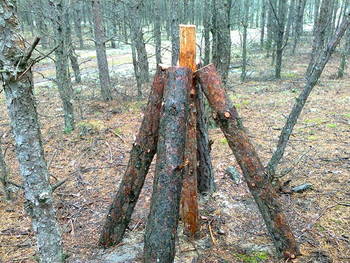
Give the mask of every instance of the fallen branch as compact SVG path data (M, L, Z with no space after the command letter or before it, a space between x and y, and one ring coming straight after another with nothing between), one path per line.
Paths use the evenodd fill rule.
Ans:
M58 188L68 181L68 178L65 179L57 183L52 186L52 192L53 192Z

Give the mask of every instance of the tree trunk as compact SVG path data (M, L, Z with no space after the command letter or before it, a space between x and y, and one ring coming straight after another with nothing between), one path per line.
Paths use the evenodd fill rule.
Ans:
M48 40L47 36L48 34L48 30L46 22L45 23L44 9L46 6L45 1L44 3L40 0L38 0L33 2L36 13L35 16L36 17L37 27L38 27L41 40L41 45L43 49L47 49L48 47Z
M63 22L65 16L64 12L65 0L50 0L50 2L52 13L52 19L54 31L55 39L55 44L57 47L55 51L55 56L56 78L58 89L63 105L65 128L65 132L70 132L75 129L74 116L74 109L72 101L73 92L69 70L69 63L68 58L69 52L69 48L66 37L67 33L67 29L65 23L61 23Z
M79 41L79 47L80 49L84 49L84 44L82 30L81 26L82 20L82 12L81 3L78 1L73 3L73 14L74 29L76 34Z
M64 24L66 25L66 29L65 34L68 52L69 53L69 57L74 74L75 79L76 83L81 83L81 76L80 69L77 57L76 53L75 55L74 47L71 34L70 20L69 13L67 10L65 13L64 19L65 18Z
M222 77L223 82L225 86L226 85L230 63L231 51L230 23L230 6L231 0L213 0L214 3L212 7L215 14L215 18L213 24L212 30L215 41L213 44L213 62L216 66Z
M211 152L209 139L208 128L208 119L205 113L205 108L203 92L199 84L196 84L196 96L195 100L197 115L197 155L198 165L197 169L198 191L202 194L209 194L215 191L214 174L210 153Z
M336 47L340 41L350 23L349 16L350 18L350 14L349 14L345 16L344 15L344 19L338 30L325 48L321 50L319 54L316 54L316 60L311 67L310 73L306 77L307 81L305 86L302 92L298 97L288 118L281 132L277 146L275 151L273 155L268 164L268 173L272 179L275 174L276 168L282 158L290 136L296 123L305 104L312 90L316 84L322 72L330 57L333 53ZM320 17L322 16L320 13Z
M287 22L285 33L284 40L285 38L284 44L285 42L285 46L286 45L288 41L291 34L293 22L295 15L295 6L296 0L291 0L289 7L288 17Z
M266 0L262 0L261 16L260 29L261 27L260 40L260 48L263 49L264 47L265 28L266 20Z
M165 72L160 68L158 68L153 84L152 90L149 97L147 107L144 113L144 117L136 139L131 150L129 162L120 185L109 210L99 241L100 245L107 247L120 243L131 218L131 216L144 183L145 178L157 149L158 134L159 120L164 88L166 79Z
M171 39L172 51L171 64L172 66L176 66L178 62L179 56L179 17L178 13L179 9L179 1L177 0L170 0L171 4L170 8L171 12Z
M216 70L214 65L209 65L197 71L197 75L209 102L215 113L215 120L222 130L237 161L243 172L244 177L261 213L271 237L273 241L279 257L283 257L287 259L293 259L300 253L293 234L291 231L278 201L278 197L273 187L265 174L265 170L251 142L244 129L240 118L236 109L229 100L227 95L222 85L221 79Z
M306 2L306 0L298 0L298 3L295 14L296 15L295 24L295 28L294 41L293 45L292 54L295 54L295 52L301 36L303 32L303 21L304 13Z
M8 182L8 178L9 174L2 148L1 138L1 134L0 136L0 180L2 184L3 188L3 190L6 200L11 200L11 192L8 187L9 186Z
M139 65L137 59L136 49L134 45L134 43L132 43L131 46L132 53L132 57L134 72L137 87L138 97L141 98L142 96L142 81L140 76Z
M204 34L204 42L205 46L204 51L204 65L208 65L210 62L210 39L211 19L211 5L210 7L211 1L207 0L209 1L204 1L204 16L203 20Z
M130 28L131 36L131 40L136 49L137 53L137 61L141 83L145 83L149 82L149 67L146 49L145 46L145 42L143 36L142 26L140 18L141 16L140 10L141 6L140 5L136 5L134 4L133 6L129 6Z
M188 88L193 82L192 75L192 71L187 68L176 67L168 68L167 81L164 96L164 109L161 115L160 124L156 167L151 206L145 233L144 258L144 263L152 263L156 262L163 263L172 263L175 255L175 239L177 231L183 172L185 164L184 161L184 155L186 135L186 124L188 104Z
M12 1L4 0L0 2L0 7L2 14L2 23L0 23L0 43L3 44L0 59L0 69L6 69L1 71L0 76L2 80L6 97L6 101L12 129L15 140L16 153L20 168L20 173L23 179L27 211L32 220L32 227L36 235L39 259L42 263L56 263L63 262L63 256L60 232L56 218L52 195L52 191L49 181L49 175L44 155L34 95L33 94L33 79L30 67L32 60L30 60L31 52L35 45L30 49L25 52L25 44L23 39L18 33L20 29L16 14L16 8Z
M313 34L315 34L317 29L317 24L319 12L320 6L320 1L322 0L313 0L315 1L314 10L313 25Z
M316 30L314 38L313 43L310 61L307 69L306 74L309 75L314 64L317 58L317 56L324 47L327 35L327 28L329 27L330 19L329 20L330 13L329 6L332 4L330 3L334 0L322 0L321 6L320 9L319 18L317 22Z
M348 29L346 33L346 39L343 47L341 51L341 55L340 64L338 68L337 78L343 78L344 76L345 71L347 63L347 60L350 54L350 30Z
M246 73L247 61L247 36L248 20L249 16L250 0L245 0L244 3L244 17L242 23L243 30L242 41L242 69L240 78L241 82L244 82L245 81L247 72Z
M161 10L161 0L154 0L154 30L155 46L156 60L156 64L158 65L162 63L161 46L161 18L160 14Z
M271 3L270 1L268 5L267 20L267 35L265 47L266 49L266 58L270 57L271 53L271 49L273 44L273 34L274 28L273 15Z
M111 84L106 53L105 40L105 31L103 25L100 0L92 0L92 9L94 25L95 44L96 50L98 68L100 81L101 93L103 100L106 101L112 100Z
M278 12L277 14L278 18L276 18L275 25L275 33L276 41L275 39L276 45L276 55L275 74L275 78L280 80L281 76L282 61L284 45L283 47L284 35L285 27L286 9L287 11L286 4L286 0L279 0L278 3Z

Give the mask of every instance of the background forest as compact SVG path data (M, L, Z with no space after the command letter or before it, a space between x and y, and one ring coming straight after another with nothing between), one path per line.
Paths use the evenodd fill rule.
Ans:
M238 110L247 134L254 145L277 193L288 222L300 247L301 255L292 262L350 262L350 75L347 64L350 53L350 0L43 0L0 0L0 73L2 84L0 101L0 262L143 262L143 239L151 200L155 161L151 165L141 194L122 242L108 249L99 248L99 239L109 207L128 164L129 156L143 118L157 65L177 65L179 58L179 24L195 24L198 68L213 63L220 74L228 96ZM266 227L227 140L213 120L207 101L205 111L212 165L211 174L216 182L199 196L200 231L196 239L187 237L180 222L177 238L175 262L208 263L213 262L286 262L277 257Z

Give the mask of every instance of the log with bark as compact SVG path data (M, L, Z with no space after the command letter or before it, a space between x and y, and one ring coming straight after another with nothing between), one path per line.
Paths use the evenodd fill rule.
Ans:
M166 79L166 74L164 69L158 67L154 80L143 120L136 139L131 150L129 162L116 195L110 207L99 241L100 245L106 247L111 246L120 242L130 221L131 216L143 186L145 179L157 148L159 120L164 88Z
M208 123L205 111L203 91L198 83L196 83L196 95L195 100L197 115L197 156L198 164L197 171L198 191L202 194L206 194L214 192L215 190L214 173L210 153L210 144L208 130Z
M144 263L151 263L157 262L164 263L173 262L175 254L175 239L177 230L182 183L182 179L186 162L184 162L184 155L186 136L186 124L188 108L188 88L192 83L192 70L182 67L173 67L168 69L167 80L164 96L164 105L159 127L159 136L157 154L156 170L153 188L152 201L145 234L144 257Z
M244 129L240 118L236 109L229 100L224 88L220 77L216 70L215 66L211 64L197 71L196 74L207 98L215 113L214 118L223 132L236 159L243 172L243 175L247 183L248 187L256 202L264 220L270 235L274 243L278 256L290 259L294 258L300 254L298 246L284 214L278 201L278 197L265 172L264 168L256 151Z

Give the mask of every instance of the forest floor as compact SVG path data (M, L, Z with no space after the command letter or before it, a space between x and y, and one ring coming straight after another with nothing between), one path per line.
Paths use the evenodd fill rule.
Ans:
M123 243L114 248L103 250L97 246L100 231L109 205L127 165L129 152L141 121L146 100L133 100L136 90L131 74L123 76L113 75L114 88L119 91L115 101L105 103L98 100L98 80L87 71L81 85L75 85L77 129L69 134L63 132L63 115L57 90L48 82L35 88L44 146L52 183L68 178L67 182L55 191L54 196L68 262L111 262L141 262L143 245L142 240L151 196L154 167L153 163ZM334 79L339 59L336 53L325 70L319 83L313 92L295 128L280 169L282 173L290 171L280 179L283 183L291 179L289 187L309 183L313 188L302 193L284 193L279 196L299 244L303 255L293 262L350 262L350 84L349 73L342 80ZM212 154L217 190L211 197L202 197L200 202L201 230L199 240L188 240L182 234L180 225L176 259L177 263L279 262L273 258L274 250L259 212L242 178L232 179L226 170L230 165L240 171L223 135L218 128L211 128L210 137L213 141ZM300 53L296 56L285 55L281 81L274 80L270 59L266 59L261 52L255 50L249 59L250 78L244 83L239 83L239 68L230 73L229 93L243 119L244 124L264 163L269 160L287 116L305 81L303 77L309 60L308 53ZM23 191L13 187L14 200L9 202L0 197L0 262L35 262L35 238L31 229L30 220L24 209ZM6 153L6 160L11 172L11 180L21 183L6 111L3 94L0 96L0 131L4 134L2 139ZM130 63L130 57L123 54L124 62L116 54L115 59L119 64ZM41 67L47 72L54 69L50 64ZM239 64L239 58L234 56L232 64ZM36 84L45 80L36 75ZM149 89L145 86L145 96Z

